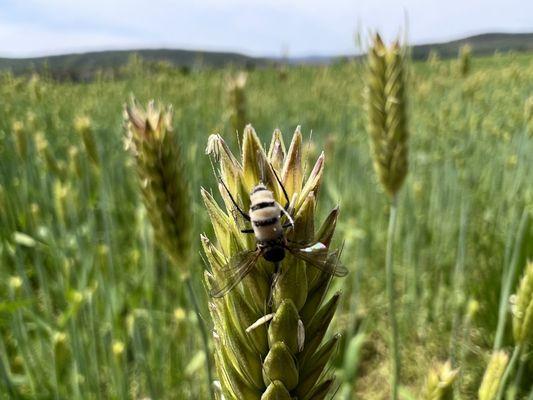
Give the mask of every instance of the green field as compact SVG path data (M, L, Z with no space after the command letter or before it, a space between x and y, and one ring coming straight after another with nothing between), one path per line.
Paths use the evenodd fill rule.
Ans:
M122 80L97 80L85 84L59 83L37 77L0 76L0 398L45 399L207 399L204 354L194 312L177 271L158 248L138 191L137 177L130 154L124 151L123 106L132 93L142 104L153 98L175 106L174 127L182 147L193 200L190 218L195 240L190 268L206 322L211 325L202 278L204 268L199 238L202 231L214 236L200 197L200 187L217 190L210 162L204 152L209 134L219 132L237 153L237 136L231 132L226 88L231 69L182 71L165 66L147 69L140 63L129 65ZM512 294L529 258L533 259L533 109L533 54L509 54L473 59L467 76L460 75L456 60L415 62L408 67L409 173L399 198L399 217L394 249L404 398L420 399L430 367L449 358L461 370L456 386L456 399L474 399L495 341L503 283L510 280ZM387 199L377 183L370 156L363 97L364 69L361 63L347 62L325 67L266 68L249 71L245 92L247 117L267 147L274 128L281 128L287 145L297 125L302 126L310 169L323 148L326 159L324 183L319 198L321 218L338 202L341 211L335 240L344 242L343 261L351 272L346 279L336 279L331 291L343 289L342 303L328 334L343 333L343 343L329 372L336 372L341 385L348 339L363 329L366 334L356 380L351 382L354 398L374 400L388 398L389 354L384 265L388 214ZM533 356L518 362L520 369L509 381L516 399L532 399ZM73 124L79 115L91 118L94 149L87 146ZM500 347L512 353L513 344L510 314L505 311L506 324Z

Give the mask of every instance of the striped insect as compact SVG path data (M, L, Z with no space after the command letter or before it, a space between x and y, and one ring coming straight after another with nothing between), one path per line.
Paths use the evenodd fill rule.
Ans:
M273 193L261 182L253 188L250 194L250 208L249 213L244 212L237 203L223 181L220 181L228 194L235 208L246 221L250 222L251 228L241 230L241 232L255 235L256 243L256 249L243 251L233 256L222 269L224 276L222 282L214 282L209 294L213 297L222 297L231 290L246 276L251 272L262 256L267 261L275 264L276 270L274 281L277 279L280 265L288 252L297 258L322 271L331 275L341 277L347 274L347 269L338 263L338 254L334 252L330 253L324 244L316 241L304 244L294 243L286 238L285 230L294 226L292 217L288 211L290 202L286 191L274 170L272 169L277 180L282 189L286 202L285 208L281 206L275 199ZM287 216L287 221L283 223L283 216Z

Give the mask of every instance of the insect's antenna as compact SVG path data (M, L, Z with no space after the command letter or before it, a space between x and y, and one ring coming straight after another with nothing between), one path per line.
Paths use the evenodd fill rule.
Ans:
M226 185L223 179L219 176L218 175L218 179L219 181L222 185L229 196L231 200L236 207L238 207L238 205L232 195L230 191Z
M236 201L228 188L223 180L219 175L218 177L219 181L223 186L231 200L237 210L246 220L250 221L250 216L243 211Z
M230 198L235 207L242 216L247 220L249 220L249 216L242 210L232 195L224 181L221 176L221 174L220 169L218 173L217 172L213 162L213 160L210 156L211 169L212 167L213 173L217 179L223 186Z
M211 157L210 156L210 160L211 168L212 170L214 175L221 184L222 184L229 195L234 204L237 206L226 185L221 176L221 172L219 169L218 173L213 162L213 158Z
M290 204L290 200L288 194L275 169L270 162L270 167L276 179L282 190L287 204L286 205L284 208L287 210Z

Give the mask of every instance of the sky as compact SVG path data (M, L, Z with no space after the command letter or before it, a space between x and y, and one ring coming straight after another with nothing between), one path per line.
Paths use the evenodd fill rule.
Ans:
M357 32L366 33L377 30L389 41L400 35L407 38L409 43L416 44L451 40L474 34L490 32L533 32L533 0L438 0L292 0L91 0L0 0L0 56L22 57L113 49L164 48L234 51L256 56L295 56L354 54L357 50L355 38Z

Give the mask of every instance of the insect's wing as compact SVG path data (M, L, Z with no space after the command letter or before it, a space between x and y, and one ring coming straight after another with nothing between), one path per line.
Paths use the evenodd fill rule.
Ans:
M258 249L251 251L246 251L239 253L232 257L226 265L221 270L223 277L223 282L214 282L213 286L210 291L210 296L217 298L222 297L236 286L253 268L261 255L261 251Z
M292 246L291 245L287 246L290 252L296 257L310 264L325 273L339 277L343 277L347 275L348 271L345 266L340 263L339 260L338 252L328 252L328 248L323 244L317 241L316 243L307 245L305 248L300 245Z

